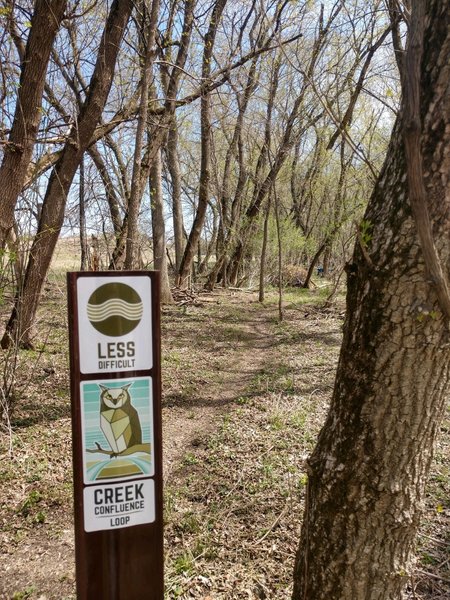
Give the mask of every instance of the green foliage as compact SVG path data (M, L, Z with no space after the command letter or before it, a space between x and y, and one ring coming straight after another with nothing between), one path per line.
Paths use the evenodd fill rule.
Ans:
M195 513L191 512L187 512L184 516L178 527L179 527L180 531L184 533L194 533L192 534L198 533L201 529L201 525Z
M173 567L177 574L189 575L194 572L195 566L195 561L193 556L191 552L187 551L181 554L174 560Z
M302 488L306 487L306 486L308 482L308 475L306 474L302 474L299 479L299 487Z
M184 456L183 463L183 464L187 466L191 466L196 465L198 461L197 459L193 453L188 453Z
M283 415L275 413L270 416L269 421L270 428L274 431L282 431L285 425L285 421L283 417Z
M311 243L307 241L290 217L286 217L281 220L280 227L283 252L283 261L290 264L299 262L304 253L309 251ZM278 254L278 240L275 216L271 215L269 219L268 226L267 260L268 272L273 271L277 268ZM255 250L261 248L263 235L261 227L254 241L254 246Z
M39 511L35 516L33 520L34 523L37 524L42 524L45 522L46 518L46 516L44 512L43 511Z
M31 597L36 590L37 589L33 586L28 586L28 587L23 590L24 591L15 592L12 597L12 600L26 600L26 599Z
M35 508L36 504L42 500L42 494L38 490L34 490L29 493L27 498L24 502L20 508L20 513L25 517L29 515L31 511Z
M360 236L361 242L367 249L373 237L372 229L373 231L373 225L370 221L363 219L360 223Z
M437 559L426 551L422 552L421 561L424 565L436 565L437 563Z

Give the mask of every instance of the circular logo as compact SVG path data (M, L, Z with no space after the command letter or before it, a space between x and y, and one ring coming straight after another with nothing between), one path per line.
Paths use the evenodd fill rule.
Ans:
M87 315L90 322L96 330L105 335L114 337L126 335L132 331L139 323L142 317L143 311L143 306L142 301L139 295L134 289L127 285L119 282L115 282L102 285L92 293L88 301L87 308Z

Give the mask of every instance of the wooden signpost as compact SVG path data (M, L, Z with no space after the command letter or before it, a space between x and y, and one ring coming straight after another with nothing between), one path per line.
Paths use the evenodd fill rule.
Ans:
M159 278L153 271L67 273L68 293L73 443L77 600L162 600L164 596L163 572L162 464L160 362Z

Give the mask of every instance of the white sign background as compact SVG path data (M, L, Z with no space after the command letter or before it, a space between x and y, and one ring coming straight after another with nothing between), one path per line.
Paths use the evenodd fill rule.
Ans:
M84 489L84 524L86 532L114 529L155 522L155 488L154 481L149 479L126 483L101 486L89 486ZM137 486L139 493L134 492Z
M82 277L77 279L77 292L79 335L80 369L83 374L96 373L126 372L130 371L151 369L153 365L152 348L151 281L149 276L124 276L113 277ZM88 319L87 310L88 300L94 291L106 283L122 283L134 289L140 295L143 305L143 314L140 322L134 330L124 336L108 336L101 333L94 328ZM106 365L105 354L105 349L108 343L113 344L118 343L134 342L135 352L134 361L129 360L129 365L123 366L127 361L127 357L121 360L121 366Z

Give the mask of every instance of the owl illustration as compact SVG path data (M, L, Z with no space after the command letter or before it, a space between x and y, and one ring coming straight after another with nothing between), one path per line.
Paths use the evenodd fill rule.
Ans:
M100 396L100 426L112 450L112 456L116 456L132 446L142 443L142 432L138 413L131 403L131 396L128 390L133 383L117 388L109 388L101 384L98 384L101 391Z

